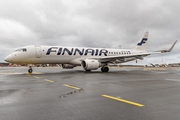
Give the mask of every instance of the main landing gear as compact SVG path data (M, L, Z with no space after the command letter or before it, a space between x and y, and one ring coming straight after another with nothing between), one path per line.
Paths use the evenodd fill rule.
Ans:
M32 67L33 66L29 66L28 72L31 73L33 72Z
M103 72L108 72L109 70L109 68L107 67L102 67L101 70Z

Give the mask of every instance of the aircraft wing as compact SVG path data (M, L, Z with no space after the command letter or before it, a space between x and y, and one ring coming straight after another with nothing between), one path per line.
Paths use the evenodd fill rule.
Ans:
M171 52L178 40L177 39L169 49L167 49L156 51L157 52L165 53L166 52Z
M96 58L96 60L98 60L100 62L109 62L117 60L119 60L123 62L126 62L127 57L128 58L143 59L143 57L153 54L165 53L166 52L171 52L177 42L177 39L169 49L156 51L152 52L145 52L134 54L119 55L115 56L105 56L100 58Z
M119 60L123 62L126 62L126 58L133 58L133 57L137 59L143 59L143 57L150 55L150 54L146 52L146 53L131 54L124 55L110 56L106 56L99 58L95 58L100 62L109 62L117 60Z
M157 54L162 53L171 52L178 40L176 40L169 49L157 50L159 51L148 52L151 54Z

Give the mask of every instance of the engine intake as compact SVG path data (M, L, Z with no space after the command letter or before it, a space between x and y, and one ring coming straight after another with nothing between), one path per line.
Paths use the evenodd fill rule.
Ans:
M97 60L85 59L87 60L82 61L81 65L82 65L85 70L94 70L98 69L101 65L101 63Z

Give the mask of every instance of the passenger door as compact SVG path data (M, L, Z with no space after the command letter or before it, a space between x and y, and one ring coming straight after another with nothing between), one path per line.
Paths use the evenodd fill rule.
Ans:
M35 54L36 58L41 58L42 56L41 46L35 46Z

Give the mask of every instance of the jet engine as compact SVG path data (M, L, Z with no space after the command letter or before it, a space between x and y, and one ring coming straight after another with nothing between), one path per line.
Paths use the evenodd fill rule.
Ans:
M75 65L67 64L62 64L62 68L65 69L71 69L75 67Z
M87 59L83 61L82 62L81 64L86 71L92 70L96 70L97 69L101 66L101 63L97 60L92 60L94 59L90 60L92 59Z

